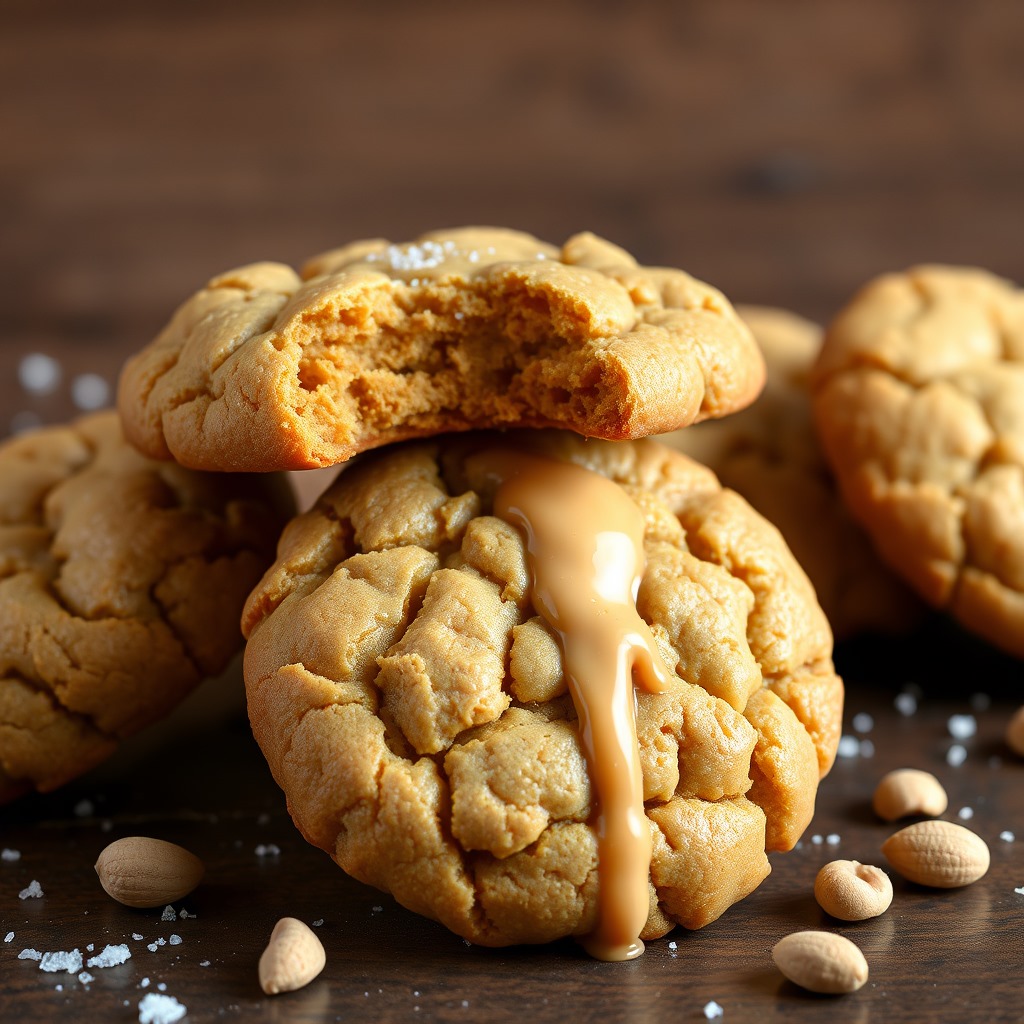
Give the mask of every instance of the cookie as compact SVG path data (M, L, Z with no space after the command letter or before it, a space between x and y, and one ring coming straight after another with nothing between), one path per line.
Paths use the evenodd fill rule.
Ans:
M243 644L238 622L245 598L273 558L274 544L291 505L282 478L199 474L170 463L148 461L124 441L116 413L106 412L21 436L0 445L0 801L30 789L51 790L107 758L123 739L164 715L206 677L218 674Z
M360 241L312 259L299 273L280 263L255 264L221 275L186 302L154 342L124 366L118 400L127 436L142 452L196 468L218 470L304 469L338 464L362 450L398 440L475 427L558 426L603 439L637 438L730 412L751 402L763 384L763 363L752 337L721 294L678 270L642 267L623 250L588 233L571 237L560 250L520 232L491 228L466 228L433 233L399 246L380 240Z
M931 605L947 610L966 627L1014 655L1024 658L1024 294L1010 283L979 269L924 265L875 280L858 293L830 325L814 378L814 413L821 441L852 513L865 526L881 556Z
M736 308L761 346L768 369L765 389L752 407L718 422L708 422L666 435L659 439L709 466L724 485L738 491L779 530L810 579L837 638L846 638L862 632L900 632L911 627L922 616L920 603L910 590L876 555L867 536L848 512L821 451L812 420L809 375L823 343L820 326L789 312L773 308L741 306Z
M839 737L843 688L831 662L831 635L810 584L776 530L704 467L655 441L588 441L561 431L464 434L393 446L350 462L316 505L285 527L276 561L250 596L242 618L247 641L244 669L252 728L301 832L349 873L478 944L493 945L592 936L601 923L602 893L612 891L598 854L597 815L611 812L580 729L578 648L605 641L577 626L557 596L559 575L600 607L611 592L627 594L635 656L636 716L632 722L632 688L623 684L642 780L637 800L650 851L640 882L643 911L637 930L643 939L661 936L677 924L699 929L755 888L770 871L765 850L790 849L812 817L818 779L831 767ZM579 576L578 538L620 514L632 508L646 565L635 591L604 571L621 555L617 531ZM533 514L509 486L509 460L545 460L544 496L563 541L523 524ZM596 731L592 699L587 697L585 735ZM627 658L621 647L597 667Z

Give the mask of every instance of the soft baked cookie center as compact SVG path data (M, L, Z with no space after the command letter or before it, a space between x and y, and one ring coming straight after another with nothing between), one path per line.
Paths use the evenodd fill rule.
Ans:
M532 417L551 422L593 418L610 432L619 415L607 377L616 370L606 351L616 333L633 325L635 313L624 288L604 279L598 292L593 275L559 266L557 275L531 274L527 281L511 266L478 282L459 279L376 280L369 285L341 291L294 328L302 350L297 369L296 410L302 415L314 414L325 436L339 445L353 442L357 432L438 429L453 424L511 424Z

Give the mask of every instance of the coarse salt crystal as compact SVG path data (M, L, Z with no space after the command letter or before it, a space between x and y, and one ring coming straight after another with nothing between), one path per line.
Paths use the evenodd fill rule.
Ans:
M25 948L19 953L18 958L20 960L42 961L43 953L32 948Z
M4 942L7 943L11 942L15 936L14 931L10 931L5 935Z
M674 939L668 943L668 948L674 950L678 949L678 944Z
M322 919L317 919L312 922L312 927L321 927L324 923L324 919L320 918Z
M963 764L967 756L967 751L961 744L953 744L948 749L946 755L946 760L949 765L953 767L958 767Z
M977 724L973 715L965 714L955 714L948 719L947 727L950 734L953 738L962 740L970 738L974 736L977 730Z
M704 1007L704 1015L706 1019L710 1020L723 1017L724 1011L721 1005L714 1001L709 1001Z
M185 908L182 908L179 913L180 919L196 919L198 915L194 914L190 914Z
M107 405L110 397L110 387L104 378L94 373L87 373L78 376L72 381L71 390L71 395L74 405L79 409L88 411L97 410Z
M819 834L815 834L811 836L811 841L813 845L821 845L823 842L823 837Z
M132 933L132 939L135 941L142 941L144 937L142 934L136 933Z
M371 908L373 913L379 913L383 911L383 905L376 905Z
M47 355L40 353L30 353L22 358L19 364L18 371L19 382L24 390L33 394L44 395L53 393L58 387L61 377L61 367L58 361Z
M187 1007L172 996L154 993L148 993L138 1004L140 1024L173 1024L183 1018L187 1012Z
M94 949L94 945L93 943L89 943L86 947L87 952L92 952Z
M63 971L72 974L77 974L82 968L83 964L80 952L77 948L71 951L61 951L44 953L40 962L40 970L51 973Z
M5 848L0 853L0 859L4 862L11 863L19 861L21 857L21 853L17 849Z
M1024 886L1021 886L1023 887L1013 889L1015 890L1013 891L1018 894L1024 895Z
M200 962L199 966L202 967L209 967L212 963L208 960L203 960L205 961Z
M906 717L914 715L918 706L917 698L912 694L904 691L895 697L894 704L898 712L902 715Z
M162 913L161 918L161 922L171 922L177 920L177 915L172 905L166 905Z
M157 984L157 989L161 992L165 992L167 987L165 983L161 982Z
M150 984L150 980L148 976L142 979L138 987L144 988L148 988Z
M852 758L857 756L860 751L860 742L855 736L847 735L842 735L839 741L837 751L838 756L844 758Z
M117 966L124 963L131 958L131 952L126 944L108 945L98 954L88 959L86 966L96 968L105 968Z
M281 852L279 847L275 844L261 844L256 846L255 853L257 857L274 857L279 856Z
M158 943L155 942L147 944L147 949L152 952L156 952L158 948Z
M94 981L94 976L85 971L79 972L78 979L79 982L86 985Z
M182 940L181 936L176 934L172 934L169 938L169 944L173 946L181 944Z
M1015 842L1015 834L1011 831L1005 830L999 833L999 839L1005 842Z
M958 817L962 820L970 820L974 815L973 807L965 806L958 810Z
M837 845L840 843L841 839L840 835L835 833L827 834L825 842L829 845Z
M23 900L31 898L41 898L44 894L39 882L34 879L27 887L19 892L19 899Z
M853 716L852 723L853 728L856 732L863 733L869 732L873 729L874 721L873 717L869 714L865 712L861 712Z

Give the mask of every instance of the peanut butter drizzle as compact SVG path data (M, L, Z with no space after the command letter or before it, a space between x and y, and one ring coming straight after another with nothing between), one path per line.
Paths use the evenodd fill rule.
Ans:
M618 485L597 473L573 464L542 456L501 450L486 453L486 466L502 481L495 496L494 513L526 532L534 607L561 639L565 677L578 714L582 742L595 795L599 890L597 928L581 941L591 956L608 961L629 960L645 950L639 936L649 915L649 876L652 846L644 805L635 716L634 676L648 691L663 692L673 676L662 660L649 629L636 610L635 602L644 566L644 518L639 508Z

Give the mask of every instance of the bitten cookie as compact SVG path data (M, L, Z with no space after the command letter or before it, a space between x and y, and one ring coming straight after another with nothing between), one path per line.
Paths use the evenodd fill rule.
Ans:
M910 627L921 615L921 603L893 572L880 561L863 530L851 519L820 449L812 420L809 376L822 344L821 327L792 313L773 308L741 306L736 311L750 327L765 356L767 375L765 390L750 408L720 421L705 423L669 434L659 439L711 467L723 484L736 490L781 531L788 545L808 575L837 638L848 637L864 631L897 632Z
M561 426L588 436L619 439L664 432L703 418L724 415L751 402L763 384L764 368L755 343L722 294L678 270L642 267L625 251L588 233L572 237L560 250L523 233L490 227L440 231L399 246L380 240L361 241L310 260L300 274L280 263L258 263L218 276L182 306L156 341L126 364L118 392L127 437L148 455L203 469L238 470L302 469L336 464L363 450L401 439L475 427Z
M812 816L818 779L830 768L839 738L843 687L832 666L830 631L805 576L775 529L701 466L657 442L592 442L557 430L498 435L468 434L411 443L364 455L346 468L312 509L285 527L276 562L250 597L242 621L248 639L244 666L252 727L300 831L354 877L392 893L399 902L479 944L498 945L591 934L598 911L598 870L593 779L582 751L575 703L568 692L561 644L537 608L522 532L494 513L495 481L486 471L492 448L532 449L613 480L640 510L646 566L635 603L670 674L666 693L636 690L636 727L643 780L643 811L653 840L645 939L663 935L675 925L702 927L756 887L770 871L764 850L791 848Z
M832 322L815 373L815 416L822 443L851 511L864 524L880 554L932 605L944 608L968 628L1011 653L1024 658L1024 292L980 269L925 266L882 277L866 286Z
M117 416L110 411L13 439L0 446L0 801L30 789L51 790L106 758L121 740L164 715L204 678L219 673L243 644L237 621L246 596L272 560L274 544L291 505L281 477L212 476L145 459L124 441Z

